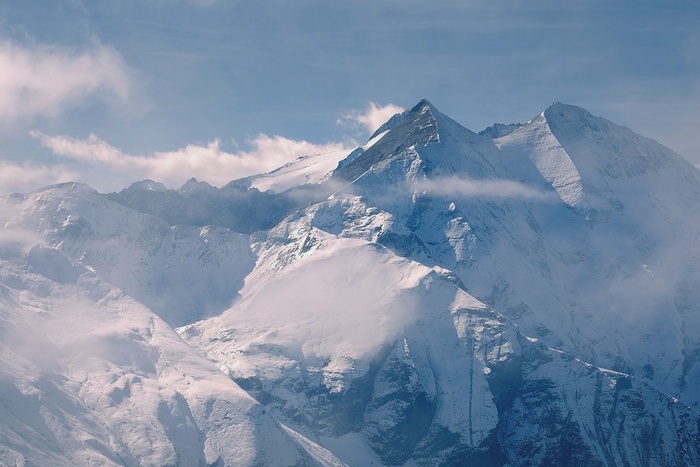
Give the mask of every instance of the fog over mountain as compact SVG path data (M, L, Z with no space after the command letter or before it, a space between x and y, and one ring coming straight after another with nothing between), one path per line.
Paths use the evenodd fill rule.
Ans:
M469 131L424 100L381 126L367 144L349 153L308 154L272 172L235 180L220 188L193 179L176 191L148 179L116 193L102 194L85 185L69 183L0 198L0 463L11 465L296 465L675 466L700 464L700 171L670 149L578 107L556 102L528 122L495 125L479 133Z

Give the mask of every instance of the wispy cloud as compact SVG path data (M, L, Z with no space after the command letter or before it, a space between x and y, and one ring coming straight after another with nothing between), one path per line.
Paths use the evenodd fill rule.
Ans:
M108 101L127 102L133 93L133 74L120 55L114 48L97 43L87 50L80 51L49 45L25 47L4 40L0 45L0 118L0 122L5 123L19 119L45 116L54 117L94 96Z
M337 119L337 124L353 128L363 128L370 134L375 131L395 114L403 112L406 109L391 103L383 106L374 102L369 102L365 108L361 110L352 110L344 113Z
M176 187L193 177L217 185L222 185L234 179L255 174L268 172L290 161L302 156L345 150L349 152L355 147L349 143L338 143L316 144L301 140L296 140L283 137L260 134L248 142L250 149L227 152L222 149L220 140L216 139L208 144L192 144L175 151L157 152L149 156L128 154L92 134L86 139L78 139L67 136L52 136L33 130L30 134L56 155L93 166L102 166L112 171L129 174L132 179L148 178L162 182L172 187ZM99 190L101 186L94 186Z
M501 199L512 198L556 202L559 198L556 193L543 191L537 188L515 181L503 179L495 179L477 180L454 177L440 177L433 179L424 179L414 183L411 189L439 196L454 196L477 197Z
M18 163L7 161L0 161L0 187L2 187L2 191L0 195L8 194L12 192L27 192L42 186L74 180L78 179L79 174L76 172L61 166L49 166L33 163Z

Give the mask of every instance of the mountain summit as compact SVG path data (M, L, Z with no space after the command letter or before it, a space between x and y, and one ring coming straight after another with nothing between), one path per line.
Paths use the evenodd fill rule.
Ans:
M481 160L474 162L485 166L474 170L474 175L490 173L486 167L490 165L487 159L489 155L496 152L491 141L468 130L440 112L428 100L423 99L416 106L400 115L380 140L351 162L335 172L334 176L351 182L373 168L389 166L392 159L409 160L416 147L429 147L434 145L457 151L462 156L473 157ZM422 166L423 171L430 171L433 167L440 166L440 161L428 158ZM460 162L455 153L454 161L457 165L454 170L465 170L465 167L459 167ZM456 141L463 143L459 149L450 144ZM465 143L474 149L465 154ZM479 154L479 149L484 149L484 154Z
M108 465L296 465L675 466L700 464L700 172L670 149L577 107L555 103L528 122L475 134L424 101L391 119L362 147L349 154L308 155L273 171L217 188L194 180L175 191L149 180L104 196L82 185L67 184L0 199L0 401L0 464L72 465L93 462Z

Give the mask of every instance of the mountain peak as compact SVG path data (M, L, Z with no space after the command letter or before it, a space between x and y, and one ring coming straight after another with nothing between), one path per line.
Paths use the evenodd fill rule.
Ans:
M97 191L88 185L84 183L71 181L72 182L65 182L52 185L43 188L36 191L37 193L42 192L59 190L68 193L76 193L80 194L87 193L97 193Z
M142 190L163 192L167 191L167 187L162 183L154 181L150 179L134 182L127 190Z
M334 177L349 182L357 181L364 174L371 172L377 174L382 173L383 183L390 179L414 178L419 174L450 175L461 173L478 178L495 176L495 168L498 164L497 150L492 141L469 130L442 113L428 99L422 99L413 107L400 115L400 119L373 145L349 163L337 169L334 173Z
M417 122L420 117L431 120L436 121L447 117L439 111L431 102L424 98L419 101L416 105L403 114L407 117L413 116L415 122Z
M200 190L205 190L209 191L216 190L212 185L205 181L198 181L196 178L192 177L184 183L178 191L181 193L183 193Z
M398 154L413 146L423 146L440 141L437 118L444 118L427 99L422 99L419 103L409 110L393 117L379 129L388 132L380 141L356 158L350 163L335 171L335 175L346 180L353 180L368 170L374 165L381 161Z
M411 114L416 115L420 115L426 113L439 113L433 104L428 101L427 99L423 98L412 108L401 113L396 113L388 120L383 124L370 136L369 140L373 139L382 133L391 130L399 124L406 116Z
M424 98L418 102L418 104L411 109L410 112L420 112L418 113L429 111L437 110L432 103L428 100Z
M591 114L586 110L580 107L556 101L543 112L544 117L548 123L561 124L574 124L589 123L600 119Z

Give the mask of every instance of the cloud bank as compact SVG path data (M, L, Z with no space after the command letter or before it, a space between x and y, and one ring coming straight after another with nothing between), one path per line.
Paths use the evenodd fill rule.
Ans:
M220 140L216 139L206 144L192 144L175 151L157 152L149 156L128 154L113 146L93 134L86 139L78 139L68 136L50 136L38 131L31 131L31 136L39 140L41 144L56 155L91 166L97 166L121 173L127 174L135 180L149 178L177 188L192 177L209 182L214 185L222 185L238 178L271 171L298 157L344 150L351 151L355 146L348 143L315 144L305 141L260 134L248 142L251 149L229 152L222 150Z
M0 119L0 123L6 123L21 119L40 117L54 117L94 96L110 101L125 102L129 100L133 91L133 82L132 73L118 52L111 47L95 43L91 48L80 52L70 49L47 45L24 47L4 40L0 45Z
M79 181L87 183L100 191L118 190L137 180L153 179L175 189L192 177L219 186L242 177L270 172L302 156L351 151L359 144L351 139L320 144L278 136L259 134L247 141L246 149L225 150L218 138L206 143L189 144L175 151L156 151L150 154L131 154L91 133L86 139L65 135L50 135L34 129L28 134L58 158L54 164L0 162L2 195L14 191L25 192L34 190L42 186L69 181ZM59 86L63 91L59 92L43 81L27 86L37 90L36 96L5 98L16 110L5 110L0 119L39 115L39 110L31 111L29 107L41 107L40 102L50 103L42 115L59 112L71 102L77 102L78 96L101 86L112 86L117 94L127 100L130 90L128 77L125 71L111 81L100 82L101 71L91 79L88 75L83 83L76 78L70 92L70 86ZM382 106L371 101L364 110L355 110L341 116L344 125L374 131L393 115L404 110L393 104ZM95 61L100 54L102 61L109 61L115 57L109 49L70 59L65 56L54 57L15 48L14 53L32 58L31 63L18 68L28 72L39 68L42 61L59 63L51 68L57 73L59 67L78 63L82 66L98 65ZM19 83L6 78L2 88L20 94ZM31 106L21 107L21 100ZM72 81L66 77L61 81Z

